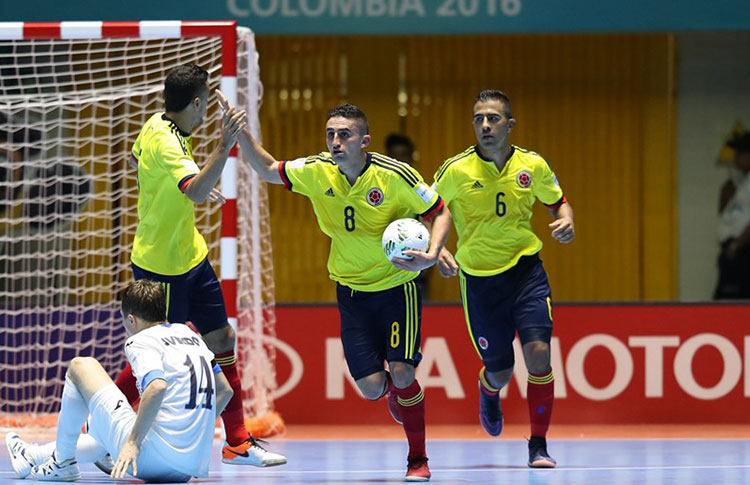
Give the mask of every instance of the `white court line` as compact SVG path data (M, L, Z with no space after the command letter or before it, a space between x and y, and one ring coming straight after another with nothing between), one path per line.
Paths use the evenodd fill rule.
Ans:
M451 469L431 468L432 473L486 473L490 472L501 473L532 472L547 472L588 471L625 471L648 470L701 470L750 469L750 464L746 465L698 465L674 466L590 467L529 468L467 468ZM277 470L253 470L245 476L261 478L258 476L277 475L297 475L308 474L312 475L329 474L402 474L403 470L399 469L395 470ZM235 477L240 477L246 475L233 470L219 470L210 470L210 476L219 475L229 475ZM0 471L0 475L15 475L16 472ZM93 473L84 472L83 476L99 476L101 473Z
M570 467L548 468L468 468L451 469L431 468L431 473L477 473L498 472L502 473L525 472L542 472L553 471L557 472L574 471L619 471L652 470L693 470L716 469L750 469L750 465L701 465L673 466L597 467ZM305 474L402 474L404 470L298 470L276 471L265 470L250 472L248 476L266 475ZM235 471L211 470L210 474L225 475L237 475Z

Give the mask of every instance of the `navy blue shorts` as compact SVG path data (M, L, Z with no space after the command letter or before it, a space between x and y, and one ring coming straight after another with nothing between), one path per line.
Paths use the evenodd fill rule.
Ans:
M357 380L384 369L384 361L393 362L403 362L417 366L422 357L420 352L422 296L420 287L414 280L390 289L376 292L359 292L343 285L337 285L337 297L341 320L341 338L346 360L351 376Z
M500 274L488 277L477 277L460 272L461 293L469 332L475 347L487 370L494 372L512 368L514 364L513 341L517 331L522 345L535 340L549 343L552 331L551 293L546 272L538 255L523 256L514 267Z
M207 258L186 273L174 276L162 275L145 270L131 263L135 280L148 279L164 283L167 294L167 320L172 323L183 323L189 320L198 330L203 335L228 325L226 310L220 283Z

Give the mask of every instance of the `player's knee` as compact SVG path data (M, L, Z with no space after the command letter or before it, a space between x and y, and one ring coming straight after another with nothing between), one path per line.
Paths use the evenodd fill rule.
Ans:
M67 373L72 379L80 375L86 368L91 366L92 362L96 362L96 360L90 357L79 357L72 358Z
M528 371L535 374L544 374L550 372L550 348L548 343L540 341L535 341L524 344L524 355Z
M356 383L358 388L365 399L372 400L377 400L384 395L385 381L385 377L383 371L357 380Z
M392 379L395 386L400 389L403 389L410 386L415 381L415 369L412 365L402 362L390 362L389 366Z

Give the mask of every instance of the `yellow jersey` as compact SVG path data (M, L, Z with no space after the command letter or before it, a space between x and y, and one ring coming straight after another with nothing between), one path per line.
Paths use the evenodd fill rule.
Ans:
M192 157L192 139L190 135L182 132L164 113L156 113L146 122L136 140L131 154L138 167L139 194L137 207L139 219L130 260L137 266L151 272L164 275L177 275L184 274L197 265L208 255L206 242L195 226L194 203L183 193L190 181L200 171Z
M492 276L503 272L514 266L522 256L535 254L541 250L543 243L533 232L531 224L533 202L537 199L552 209L564 201L563 193L555 175L545 160L536 153L513 146L501 173L493 161L482 158L477 147L473 146L444 162L436 173L434 187L444 200L451 212L458 236L458 247L455 257L463 271L474 276Z
M321 230L332 240L328 261L328 270L331 279L358 291L379 291L392 288L417 278L418 273L398 269L389 262L384 253L381 242L383 232L390 222L417 214L429 219L442 208L443 202L436 192L424 182L419 173L407 164L376 153L367 153L365 168L352 186L328 153L324 153L281 163L278 170L287 189L306 196L310 199Z

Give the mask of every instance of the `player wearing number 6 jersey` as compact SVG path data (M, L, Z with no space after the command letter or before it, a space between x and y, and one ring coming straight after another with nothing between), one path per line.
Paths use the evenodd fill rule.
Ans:
M125 476L126 472L144 481L173 482L186 482L192 477L206 477L208 472L216 420L232 396L232 390L220 367L213 362L214 357L201 338L184 325L165 323L166 305L165 291L160 283L140 279L123 292L122 311L125 327L130 336L125 345L126 355L137 381L141 402L137 414L100 364L94 358L80 357L74 358L67 372L54 446L28 445L12 432L6 438L14 469L20 478L30 475L37 480L54 481L72 481L80 478L77 460L94 462L108 453L116 460L111 475L116 478ZM90 414L89 434L80 436L81 427Z
M439 195L424 183L420 175L408 165L376 153L365 151L371 140L366 115L356 106L345 104L330 111L326 125L327 152L287 162L278 162L252 139L246 129L238 140L244 154L261 177L271 183L284 184L288 190L304 195L311 200L320 228L331 240L328 268L331 279L337 282L337 297L341 320L341 338L349 371L366 399L375 400L387 395L389 407L394 418L403 425L409 444L408 464L405 479L409 481L427 481L430 477L425 448L424 395L415 377L415 367L420 360L421 292L414 281L419 271L433 265L447 237L451 218ZM381 246L382 233L391 221L414 214L432 222L430 247L427 253L410 252L412 260L394 259L392 265L385 256ZM389 361L390 374L383 369L383 360ZM220 95L220 102L225 109L232 109Z
M458 248L455 259L446 249L441 252L438 263L440 274L448 278L460 272L461 291L469 333L484 365L479 373L480 407L480 422L490 435L497 436L502 432L503 421L498 391L510 381L514 366L513 339L518 332L528 373L527 395L531 424L528 465L532 467L554 467L556 463L547 453L546 440L554 398L554 381L550 363L550 341L552 329L551 293L546 273L538 256L543 244L531 228L532 206L536 199L545 204L556 220L551 224L552 237L563 243L569 243L574 237L573 211L564 196L556 177L545 160L537 154L509 144L508 135L515 125L509 99L501 91L485 90L476 97L473 112L473 124L478 143L444 162L435 175L435 187L452 211L458 235Z

